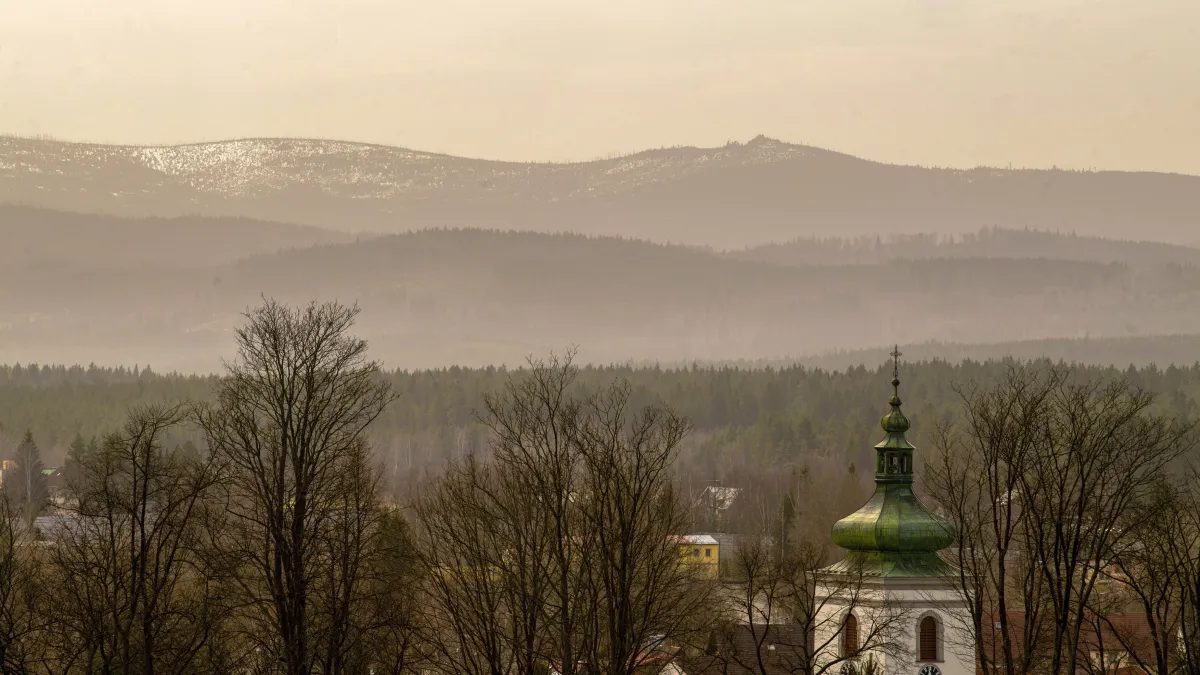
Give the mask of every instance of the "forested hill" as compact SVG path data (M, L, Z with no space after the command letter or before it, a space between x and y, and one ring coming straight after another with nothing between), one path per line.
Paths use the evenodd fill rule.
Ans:
M306 226L238 218L210 218L191 216L164 218L127 218L0 204L0 265L36 265L51 261L76 263L102 267L204 267L230 263L251 255L274 253L285 249L309 247L314 245L355 241L354 235Z
M485 161L368 144L302 139L253 139L164 147L112 146L0 137L0 202L134 216L206 215L248 217L354 231L400 232L440 226L579 232L734 248L803 236L870 235L880 232L965 233L987 226L1030 227L1112 237L1135 231L1148 238L1187 244L1200 242L1200 177L1171 174L1045 170L949 169L888 165L763 137L718 148L671 148L588 162L549 164Z
M726 253L730 258L794 266L817 265L870 265L896 260L912 260L938 258L1043 258L1074 261L1117 262L1137 266L1171 264L1200 265L1200 248L1149 241L1122 240L1035 229L1011 229L988 227L975 232L958 235L915 234L854 237L804 237L781 243L773 243Z
M1166 367L1171 364L1192 365L1200 361L1200 335L1160 335L1129 338L1091 338L1027 340L1011 342L966 344L935 341L907 345L903 350L915 360L941 360L953 362L976 360L982 361L1010 358L1025 360L1047 359L1075 364L1096 365L1116 364L1120 367L1134 366L1138 368L1150 366ZM781 359L750 360L738 359L714 362L709 365L757 369L768 367L780 368L795 365L832 370L843 370L863 364L873 364L887 360L892 347L878 347L864 350L831 350L824 354L787 360Z
M1100 338L1200 334L1200 268L1169 262L1149 266L1036 258L946 258L889 261L878 265L788 266L729 259L712 251L613 238L470 230L435 230L292 250L204 268L148 266L119 268L62 260L0 266L0 362L152 363L172 371L213 372L232 348L232 326L265 294L291 304L330 299L361 303L359 332L372 343L373 352L393 368L518 364L528 355L577 344L582 360L593 363L640 361L672 362L796 358L905 342L989 343L1050 338Z
M624 377L632 384L637 406L664 401L689 417L695 426L684 455L683 473L698 480L718 479L735 482L748 473L821 461L842 466L869 466L881 432L878 425L890 393L890 365L836 372L799 366L779 369L693 368L671 369L614 367L582 369L578 387L593 388ZM204 400L212 392L212 377L161 375L147 369L125 370L52 366L0 367L0 455L9 456L24 430L32 430L50 465L60 460L74 435L89 437L117 428L129 406L172 400ZM386 375L400 396L372 429L379 458L393 483L402 483L440 466L449 457L485 448L487 437L475 417L485 393L500 391L514 372L496 368L474 369L453 368L433 371L393 372ZM953 386L970 382L984 387L995 381L1013 364L1008 361L923 361L902 366L902 396L915 429L910 436L919 446L928 442L927 432L935 422L953 419L959 400ZM1189 367L1123 369L1095 366L1077 367L1078 377L1127 377L1133 383L1160 393L1162 409L1194 417L1200 397L1200 364Z

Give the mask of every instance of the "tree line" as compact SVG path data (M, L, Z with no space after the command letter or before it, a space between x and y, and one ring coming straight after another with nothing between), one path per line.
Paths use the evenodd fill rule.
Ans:
M982 228L973 233L949 234L903 234L887 236L828 237L808 236L780 243L765 244L729 253L728 257L789 265L876 264L899 259L960 258L1046 258L1060 260L1103 262L1118 262L1140 267L1168 264L1193 265L1200 263L1200 254L1194 248L1156 242L1123 240L1040 229L992 227Z
M742 484L756 476L800 469L815 462L837 464L841 470L870 466L880 399L880 382L890 379L885 367L832 370L800 366L753 368L696 365L688 367L578 366L571 393L576 396L618 379L629 382L631 403L636 409L668 399L676 411L690 421L694 432L681 444L681 470L695 481L721 480L728 484ZM62 466L70 448L84 446L122 424L127 408L167 400L211 401L220 378L158 373L146 366L113 369L40 365L0 366L0 456L12 459L25 432L31 431L46 466ZM385 485L390 492L402 493L429 471L439 469L447 459L483 450L488 430L477 419L487 393L501 390L516 370L492 367L380 372L396 396L367 432L385 469ZM915 434L927 433L932 426L957 414L960 402L954 382L975 382L982 386L1000 382L1018 361L1010 359L946 361L937 359L905 364L905 386ZM1157 394L1154 408L1189 418L1197 415L1200 396L1200 363L1189 366L1146 367L1073 366L1075 377L1088 380L1124 379ZM204 439L196 428L175 431L178 441L200 445ZM1041 369L1055 364L1044 359L1028 362Z

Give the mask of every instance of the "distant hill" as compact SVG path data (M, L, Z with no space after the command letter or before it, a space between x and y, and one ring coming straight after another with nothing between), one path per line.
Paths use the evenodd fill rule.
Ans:
M1026 229L984 228L977 232L960 235L915 234L856 237L798 238L788 242L767 244L726 253L728 258L792 266L825 265L871 265L889 261L940 258L1045 258L1070 261L1115 262L1142 267L1168 264L1200 265L1200 248L1147 241L1120 240Z
M27 264L56 260L106 267L154 266L173 267L205 267L227 263L253 255L318 244L354 241L355 236L311 227L238 218L181 217L171 218L123 218L0 204L0 265Z
M1134 232L1140 237L1188 245L1200 240L1200 177L1171 174L1043 170L941 169L889 165L762 137L720 148L673 148L590 162L547 164L476 160L375 145L303 139L256 139L164 147L107 146L0 137L0 202L131 216L207 215L291 222L344 231L404 232L431 227L475 227L624 236L732 249L804 236L849 236L885 233L968 233L990 226L1069 231L1091 236L1122 237Z
M1200 364L1200 334L1184 335L1157 335L1134 337L1092 338L1059 338L971 344L951 343L936 340L901 346L904 362L909 363L939 361L954 364L967 360L978 362L1008 359L1026 360L1047 359L1073 364L1112 366L1119 369L1156 367L1165 369L1171 366L1190 368ZM860 366L872 369L891 362L891 345L867 349L845 350L831 350L826 353L791 359L737 360L712 362L712 364L745 368L786 367L798 365L830 371L842 371ZM672 362L660 362L661 368L679 364Z
M202 268L112 268L66 260L0 266L0 362L152 363L156 368L212 372L233 350L231 328L240 321L238 314L266 294L294 304L322 298L361 303L360 333L372 342L372 353L396 368L518 363L527 355L578 344L585 362L668 361L793 358L900 343L944 342L977 343L1087 336L1091 338L1200 333L1200 268L1176 263L1136 266L1121 263L1030 258L943 258L889 261L874 265L788 266L734 259L706 250L607 237L470 230L434 230L290 250Z

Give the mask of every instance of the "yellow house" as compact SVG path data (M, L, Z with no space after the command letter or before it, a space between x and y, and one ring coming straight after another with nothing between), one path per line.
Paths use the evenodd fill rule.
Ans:
M3 485L5 475L11 471L15 471L17 468L17 464L15 460L3 460L0 464L0 485Z
M678 538L686 564L696 565L702 577L715 579L718 577L719 547L718 541L710 535L686 535Z

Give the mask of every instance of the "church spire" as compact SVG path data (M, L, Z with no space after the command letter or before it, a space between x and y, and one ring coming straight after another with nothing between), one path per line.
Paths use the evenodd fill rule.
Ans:
M886 435L883 441L874 446L877 454L876 469L876 482L912 482L912 453L915 448L907 441L904 433L910 429L910 422L901 410L902 402L899 395L899 359L902 355L897 345L891 354L893 361L893 377L891 381L893 388L893 394L889 402L891 411L881 419L881 425Z
M910 428L909 421L901 409L899 369L900 352L897 346L891 354L893 362L893 394L889 402L891 410L880 420L885 438L874 446L876 453L875 493L859 510L836 523L832 533L834 543L852 553L847 559L831 569L856 561L867 562L883 576L935 576L945 570L937 552L953 543L954 530L950 525L927 510L913 492L913 447L904 435Z

